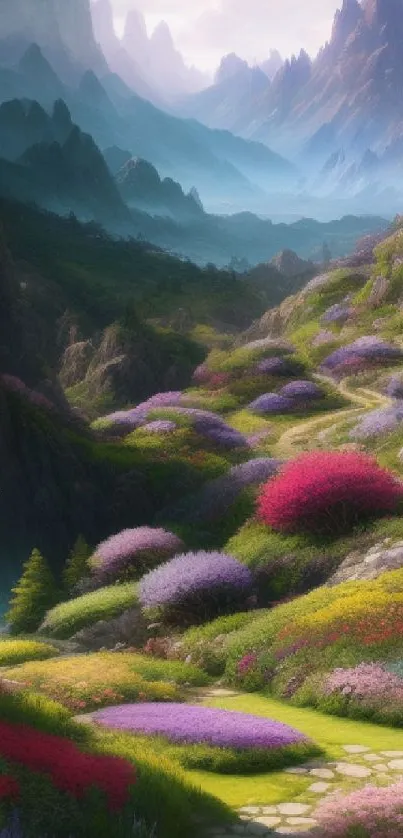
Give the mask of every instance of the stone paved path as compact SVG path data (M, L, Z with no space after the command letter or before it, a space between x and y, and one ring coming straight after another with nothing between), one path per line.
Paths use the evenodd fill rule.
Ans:
M206 834L206 838L235 838L241 836L271 836L280 835L296 838L304 833L307 838L311 829L316 825L315 812L319 802L346 789L347 782L349 791L370 783L377 785L387 785L403 779L403 751L389 751L374 752L368 747L357 745L344 745L343 749L346 755L345 760L327 762L319 760L313 760L301 766L284 769L284 773L306 776L312 782L298 798L275 805L257 805L245 806L237 811L239 819L236 825L228 827L211 827Z

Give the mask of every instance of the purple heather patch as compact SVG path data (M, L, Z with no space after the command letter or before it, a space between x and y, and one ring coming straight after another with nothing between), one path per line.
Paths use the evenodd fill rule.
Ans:
M293 399L287 397L276 393L266 393L255 400L248 406L250 411L263 414L280 414L292 412L295 406Z
M109 727L139 733L164 736L172 741L182 743L205 743L213 746L242 749L256 748L269 749L282 748L299 743L307 743L307 738L299 731L277 721L244 713L185 704L172 704L150 703L118 706L99 711L94 716L94 721Z
M195 601L204 597L211 599L225 592L230 598L237 599L248 593L252 583L252 575L249 569L231 556L218 552L201 552L189 553L176 556L156 569L151 571L142 578L139 588L139 596L141 603L144 607L181 606L187 602Z
M389 433L390 433L400 426L403 421L403 402L396 405L371 412L362 418L355 428L350 433L350 438L354 440L363 440Z
M300 380L291 382L283 387L280 392L280 395L288 398L300 400L308 400L321 398L323 394L321 388L313 382L306 380Z
M348 367L355 364L374 363L392 361L401 358L403 354L401 349L396 345L386 342L375 336L365 336L358 339L351 344L339 348L329 355L324 361L322 365L325 370L335 371L339 368Z
M161 528L140 527L132 529L126 529L104 541L95 550L91 562L95 574L100 577L114 575L121 572L140 556L151 555L160 555L162 559L173 555L183 549L183 542L174 534Z
M351 307L346 304L341 303L337 303L330 307L323 315L321 319L321 323L345 323L349 318L354 311Z

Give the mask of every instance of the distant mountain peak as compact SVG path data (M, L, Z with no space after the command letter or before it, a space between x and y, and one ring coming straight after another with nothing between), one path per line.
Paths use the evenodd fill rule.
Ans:
M215 79L215 83L219 84L235 76L239 73L245 71L249 71L249 66L247 62L234 53L231 53L224 56L216 73Z
M166 21L162 20L156 27L153 32L150 39L151 43L155 44L160 45L164 48L168 48L175 49L174 43L171 31Z

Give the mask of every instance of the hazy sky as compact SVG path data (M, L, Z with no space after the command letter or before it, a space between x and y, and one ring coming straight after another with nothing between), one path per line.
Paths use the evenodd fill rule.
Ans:
M112 0L118 30L122 27L125 14L130 8L137 7L146 15L147 27L151 31L160 20L166 20L170 27L176 43L189 63L193 63L205 69L214 69L224 53L235 52L250 61L264 59L271 48L276 47L285 57L303 47L313 55L329 36L334 13L343 0Z

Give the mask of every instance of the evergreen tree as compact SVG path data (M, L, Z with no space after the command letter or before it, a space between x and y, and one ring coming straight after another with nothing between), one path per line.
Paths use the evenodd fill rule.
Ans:
M329 265L331 261L332 257L331 252L329 246L327 242L325 242L324 241L322 250L323 258L323 264L326 269Z
M55 580L47 562L38 550L33 550L32 554L23 567L23 572L19 581L12 590L12 595L6 619L13 634L35 632L41 623L47 611L58 602L58 595Z
M83 537L79 536L70 554L65 566L63 575L64 591L69 595L73 593L76 586L80 582L89 574L89 559L91 554L91 550Z

